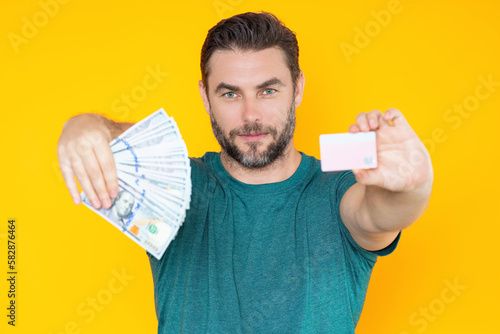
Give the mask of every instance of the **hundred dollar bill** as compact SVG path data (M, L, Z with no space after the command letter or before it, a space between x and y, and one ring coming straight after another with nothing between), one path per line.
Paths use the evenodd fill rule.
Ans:
M160 259L167 247L169 242L172 240L177 232L178 228L169 223L164 216L151 209L151 208L130 192L121 187L118 197L114 200L111 209L106 209L102 208L98 210L92 207L87 197L83 193L82 201L85 205L105 219L121 231L128 237L145 249L156 258Z
M159 178L153 178L147 177L143 173L142 175L127 173L125 172L120 175L120 179L127 183L137 185L142 184L146 188L151 187L152 189L156 188L167 196L171 196L176 199L188 205L186 194L191 190L183 183L177 182L173 182L170 180Z
M125 174L121 174L118 180L133 188L144 197L148 196L148 200L161 210L170 210L175 212L182 216L185 212L188 203L185 201L184 196L176 196L167 188L160 187L144 179L138 178Z
M163 217L167 221L172 225L177 227L181 225L185 216L185 212L180 210L177 204L172 205L169 201L164 200L155 192L140 186L140 185L128 183L119 178L119 186L140 200L140 202L147 206L150 210L154 211Z

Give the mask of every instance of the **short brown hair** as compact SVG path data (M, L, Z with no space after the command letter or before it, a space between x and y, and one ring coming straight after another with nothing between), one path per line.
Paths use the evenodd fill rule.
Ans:
M287 65L290 70L293 84L296 84L300 74L300 70L298 61L299 51L298 44L295 33L286 27L277 17L270 13L266 12L257 13L251 12L247 12L222 20L216 25L209 30L201 51L201 64L202 80L208 95L208 77L210 73L208 63L213 53L218 50L246 50L257 51L273 47L279 47L285 55Z

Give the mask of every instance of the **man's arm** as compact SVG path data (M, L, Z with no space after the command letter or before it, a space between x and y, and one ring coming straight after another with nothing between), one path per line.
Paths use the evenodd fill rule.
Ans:
M115 122L96 114L83 114L71 118L65 124L59 139L57 151L61 171L67 187L75 204L81 203L81 198L75 180L75 176L95 209L99 209L102 205L105 209L111 207L111 198L116 198L119 190L116 169L109 142L134 124Z
M382 249L390 244L401 230L409 226L418 219L425 209L428 203L433 183L433 171L430 157L425 147L399 110L389 108L384 115L379 111L374 111L358 115L356 123L350 127L349 131L353 133L371 131L376 131L377 145L378 168L370 170L353 170L357 182L344 195L340 204L340 212L342 220L355 241L365 249L373 251Z

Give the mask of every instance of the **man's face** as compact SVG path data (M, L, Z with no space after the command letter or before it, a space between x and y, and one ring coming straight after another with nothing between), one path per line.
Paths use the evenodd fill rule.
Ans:
M222 150L239 163L249 168L255 168L262 167L274 161L282 155L292 139L295 125L295 105L301 101L302 93L301 85L299 94L295 91L290 72L286 64L281 50L274 48L259 51L216 51L209 60L210 72L208 80L209 90L207 97L201 83L200 89L206 108L210 115L214 134L221 146ZM300 79L303 85L303 75Z
M114 204L114 208L116 213L119 218L124 218L129 216L132 211L133 206L134 202L134 197L128 192L124 191L119 194Z

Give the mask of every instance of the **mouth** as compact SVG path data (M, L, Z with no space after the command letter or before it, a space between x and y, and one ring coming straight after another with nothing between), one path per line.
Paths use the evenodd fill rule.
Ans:
M258 141L263 139L267 137L268 134L266 133L262 133L258 134L243 134L239 135L239 137L246 141Z

